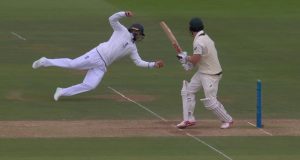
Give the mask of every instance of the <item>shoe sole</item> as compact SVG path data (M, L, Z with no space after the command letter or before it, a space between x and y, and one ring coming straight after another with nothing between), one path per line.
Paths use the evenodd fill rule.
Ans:
M59 100L60 96L58 92L59 92L63 89L59 88L57 89L56 90L56 91L54 95L54 100L57 101Z
M222 128L221 126L221 129L227 129L232 128L234 122L232 122L234 121L230 122L228 127L226 128Z
M37 69L43 67L40 65L39 67L38 62L39 64L41 60L42 61L46 58L44 57L40 58L40 59L35 61L32 65L33 70L34 69Z
M191 122L186 125L184 126L177 126L178 129L184 129L188 127L192 126L196 124L196 122Z
M32 65L33 70L34 69L37 69L38 67L36 65L37 62L35 61Z

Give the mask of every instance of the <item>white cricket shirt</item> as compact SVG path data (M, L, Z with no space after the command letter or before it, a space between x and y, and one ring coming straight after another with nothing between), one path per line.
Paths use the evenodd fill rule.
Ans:
M198 64L198 71L205 74L217 74L221 72L222 70L218 57L217 51L213 40L206 34L204 34L204 31L201 31L196 34L193 44L193 48L194 54L200 54L201 56L200 62Z
M128 30L128 29L119 22L119 19L126 17L125 12L118 12L109 17L109 20L110 24L114 31L112 35L108 41L103 43L99 44L96 48L102 59L103 59L107 67L115 61L125 56L130 56L130 57L137 66L142 67L146 67L153 68L155 64L155 62L147 62L142 60L138 53L136 45L133 41L133 36Z

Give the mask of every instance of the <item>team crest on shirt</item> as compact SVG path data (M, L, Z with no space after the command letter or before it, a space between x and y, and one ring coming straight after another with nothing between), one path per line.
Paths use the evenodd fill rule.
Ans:
M129 43L127 41L123 46L123 48L126 48Z
M197 50L197 47L194 47L194 51Z

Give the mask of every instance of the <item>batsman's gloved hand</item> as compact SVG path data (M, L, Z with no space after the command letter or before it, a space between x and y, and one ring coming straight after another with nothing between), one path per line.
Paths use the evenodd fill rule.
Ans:
M193 69L194 65L190 62L189 62L182 64L182 65L184 69L184 70L188 71Z
M176 56L181 64L184 64L188 62L187 58L188 60L188 57L187 53L188 52L184 51L178 54L176 55L178 56Z

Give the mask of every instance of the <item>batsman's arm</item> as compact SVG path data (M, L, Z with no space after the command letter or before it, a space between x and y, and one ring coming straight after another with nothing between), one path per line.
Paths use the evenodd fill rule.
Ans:
M194 65L196 65L201 59L201 57L203 54L208 52L207 49L203 43L198 43L200 42L195 43L194 41L193 48L193 54L190 56L188 56L186 52L184 52L177 54L177 57L182 64L189 62L193 64Z
M187 57L187 61L193 63L191 64L195 65L200 62L202 54L203 55L206 51L207 53L207 49L203 43L194 43L193 46L193 53L192 55Z
M178 53L176 57L177 57L181 64L191 63L195 66L198 62L199 64L200 58L201 60L201 56L200 54L196 54L194 53L193 55L189 56L188 57L187 52L180 52L182 53Z
M199 63L201 59L201 55L199 54L194 54L192 55L187 57L187 61L192 63L194 66L198 63Z

